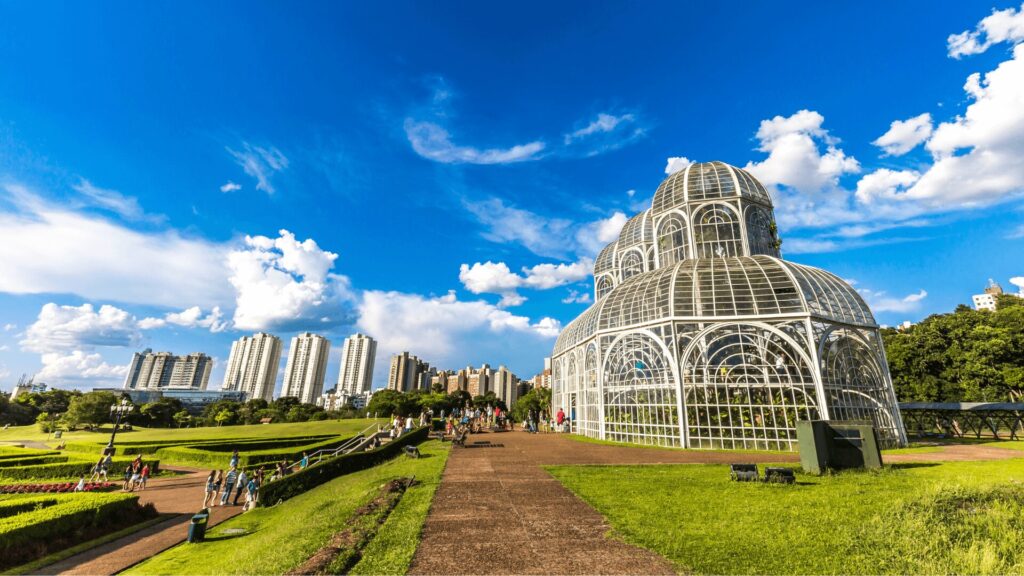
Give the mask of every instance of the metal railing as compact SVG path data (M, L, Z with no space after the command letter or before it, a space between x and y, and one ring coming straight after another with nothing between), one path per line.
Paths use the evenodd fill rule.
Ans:
M346 454L356 449L367 437L366 435L373 427L378 429L372 433L375 435L381 430L379 423L375 422L370 425L342 444L334 448L328 448L317 450L311 454L307 454L306 458L313 463L318 463L327 458L332 458L342 454ZM292 469L301 462L301 458L293 462L286 463L285 468Z

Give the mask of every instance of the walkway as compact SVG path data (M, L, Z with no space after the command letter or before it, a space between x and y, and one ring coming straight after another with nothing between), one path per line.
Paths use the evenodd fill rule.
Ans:
M160 523L40 569L37 574L98 575L113 575L181 542L186 538L188 522L193 514L199 510L204 491L206 471L165 466L164 469L189 472L185 475L152 479L145 491L138 492L141 503L152 503L160 513L173 513L179 515ZM214 525L240 513L240 506L213 507L209 526Z
M736 461L736 454L612 446L578 442L557 434L533 435L518 432L470 435L465 449L453 449L423 530L422 540L411 565L410 574L675 574L670 564L652 552L606 537L610 528L602 516L549 475L541 466L548 464L632 464L725 462ZM742 460L760 462L796 459L795 455L743 454Z

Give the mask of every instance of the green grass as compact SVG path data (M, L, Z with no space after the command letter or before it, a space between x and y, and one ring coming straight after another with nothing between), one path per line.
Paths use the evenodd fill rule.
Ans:
M798 474L798 485L788 486L729 482L727 466L709 465L607 466L564 466L548 468L555 477L603 514L619 537L664 556L682 572L724 574L885 573L1024 573L1024 459L1003 461L905 465L874 472L851 472L819 477Z
M418 534L444 467L449 447L437 441L430 441L419 446L424 458L412 459L400 456L382 465L343 476L272 507L256 509L214 527L203 544L183 544L162 553L130 569L126 574L281 574L299 565L326 543L331 535L347 527L347 520L357 508L374 497L382 484L393 478L414 475L420 483L407 492L368 548L363 560L356 568L379 573L405 573L418 541ZM245 530L241 535L227 532L238 529Z
M161 429L136 427L132 432L117 432L117 440L128 442L136 442L178 440L185 442L195 440L222 440L240 438L279 438L325 434L351 435L365 428L375 421L372 419L349 419L288 423L171 429ZM56 445L60 440L49 438L47 434L39 431L38 426L29 426L12 427L5 431L0 431L0 442L36 441ZM92 442L105 445L110 435L110 428L106 427L98 431L77 431L64 433L62 439L68 442ZM377 422L384 423L384 418Z

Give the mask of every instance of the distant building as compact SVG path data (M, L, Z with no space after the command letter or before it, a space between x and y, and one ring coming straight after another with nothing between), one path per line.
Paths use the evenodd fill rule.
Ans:
M245 392L249 399L261 398L267 401L272 401L280 362L282 344L280 338L263 332L250 336L245 336L233 342L223 384L221 390Z
M206 390L213 362L209 356L203 353L197 352L182 356L177 356L169 352L153 352L150 348L133 355L123 386L123 390L181 388Z
M282 396L296 397L303 403L313 404L322 393L330 347L330 342L321 336L307 332L292 338L284 378Z
M997 298L1004 293L1002 287L990 278L988 285L982 294L977 294L972 296L973 303L976 310L984 310L995 311Z
M504 366L499 366L498 370L493 373L490 384L491 390L495 393L496 397L504 402L510 408L520 396L520 379Z
M407 392L418 389L429 390L432 376L435 373L429 364L410 354L406 351L392 356L389 371L387 388L403 392Z
M345 339L342 351L340 370L337 390L352 395L370 392L372 388L372 381L377 343L372 337L357 333Z
M316 400L316 405L330 411L335 411L343 409L349 406L357 410L364 409L368 403L369 393L350 394L344 391L339 391L321 395Z
M47 391L47 383L34 383L34 377L27 377L23 374L13 389L9 397L12 401L22 394L39 393Z
M547 356L544 360L544 370L540 373L536 375L531 379L532 385L535 388L551 388L551 358Z
M194 415L199 415L207 405L223 400L228 400L238 402L244 402L248 399L246 393L239 391L207 390L184 388L147 389L143 388L130 389L101 388L94 388L93 391L104 391L116 394L127 393L134 404L140 407L145 404L157 401L163 398L175 399L181 402L185 410Z

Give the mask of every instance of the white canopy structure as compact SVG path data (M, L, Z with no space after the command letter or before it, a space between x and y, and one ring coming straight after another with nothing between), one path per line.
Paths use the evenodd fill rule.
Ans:
M577 431L591 437L642 444L702 448L791 450L796 446L796 421L810 419L872 422L885 446L907 443L877 325L866 303L851 286L830 272L781 260L771 200L764 187L747 172L720 162L693 164L663 180L654 197L652 207L627 221L618 239L602 250L595 263L595 303L562 330L552 354L553 409L563 409L574 418Z

